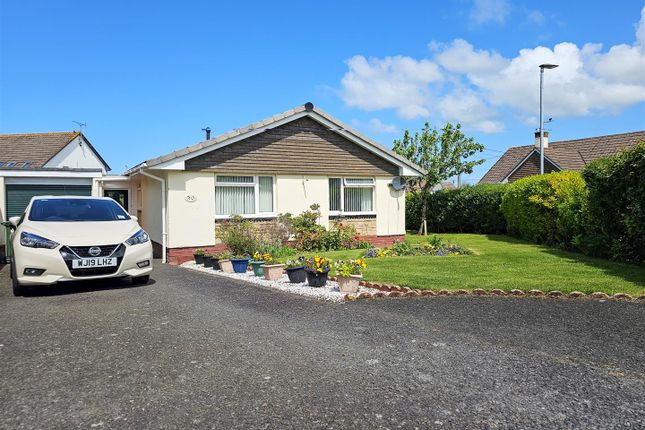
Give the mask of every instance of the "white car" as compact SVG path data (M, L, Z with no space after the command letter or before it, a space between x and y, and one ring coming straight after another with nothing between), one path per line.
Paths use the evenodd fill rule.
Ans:
M67 196L34 196L22 216L8 219L15 229L11 239L11 272L14 295L25 295L29 286L54 284L63 281L112 278L129 276L135 284L147 284L152 267L152 246L147 233L139 226L136 217L130 216L117 202L110 198Z

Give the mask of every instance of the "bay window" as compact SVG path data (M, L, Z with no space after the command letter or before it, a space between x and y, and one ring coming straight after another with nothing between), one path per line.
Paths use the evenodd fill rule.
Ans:
M330 212L338 214L354 214L373 213L374 203L373 205L375 182L373 178L329 178L329 194Z
M216 175L215 180L215 194L216 216L224 218L234 214L251 216L272 215L274 211L274 204L273 177L269 176L246 176Z

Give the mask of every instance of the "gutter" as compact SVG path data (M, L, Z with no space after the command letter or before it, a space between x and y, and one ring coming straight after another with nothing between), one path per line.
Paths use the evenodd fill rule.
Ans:
M132 173L133 175L140 174L160 182L161 183L162 199L162 264L165 264L167 259L166 256L167 252L167 233L166 210L166 181L162 178L151 174L144 171L143 169L145 165L140 167L138 171Z

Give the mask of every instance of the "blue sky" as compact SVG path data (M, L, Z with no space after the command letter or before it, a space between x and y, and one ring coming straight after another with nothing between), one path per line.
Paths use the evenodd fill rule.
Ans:
M621 0L608 7L605 1L555 1L459 0L444 2L414 1L239 2L51 1L20 2L0 0L0 133L76 130L75 120L87 123L86 134L117 173L138 162L202 140L204 126L210 126L217 135L309 101L389 147L405 128L418 130L425 120L438 127L448 120L462 122L468 133L489 148L482 156L488 161L467 179L472 183L484 173L506 147L532 143L532 133L537 124L538 64L547 60L563 66L546 74L545 112L556 120L550 125L553 140L557 140L645 129L645 23L641 23L642 1Z

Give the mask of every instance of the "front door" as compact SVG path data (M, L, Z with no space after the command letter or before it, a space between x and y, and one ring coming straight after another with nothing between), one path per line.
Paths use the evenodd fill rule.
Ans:
M128 190L104 190L104 196L111 198L117 202L129 213L128 202Z

